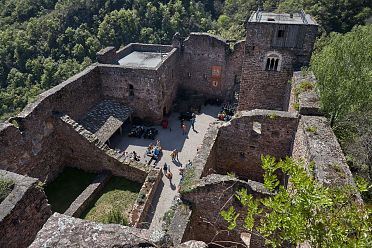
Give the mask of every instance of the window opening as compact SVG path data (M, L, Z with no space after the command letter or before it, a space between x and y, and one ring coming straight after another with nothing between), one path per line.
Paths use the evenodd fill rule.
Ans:
M285 31L283 30L278 30L277 37L279 38L283 38L284 36Z
M270 71L279 71L280 67L279 69L280 63L280 59L277 54L276 56L275 54L273 55L268 56L267 61L266 59L266 63L265 70Z
M134 96L134 86L131 84L129 84L129 96Z

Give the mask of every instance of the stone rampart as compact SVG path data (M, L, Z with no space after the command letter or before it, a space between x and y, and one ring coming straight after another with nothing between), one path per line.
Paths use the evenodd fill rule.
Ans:
M4 178L12 180L15 184L13 189L10 194L6 197L4 201L0 203L0 247L5 247L10 248L15 247L19 248L28 246L34 239L37 233L42 227L52 213L45 194L41 186L41 184L36 178L32 178L1 170L0 171L0 178Z
M293 157L299 159L301 159L308 163L310 162L314 162L314 173L317 180L325 185L344 185L349 184L354 185L353 178L351 173L336 137L331 128L328 121L325 117L311 116L302 116L296 136L294 144Z

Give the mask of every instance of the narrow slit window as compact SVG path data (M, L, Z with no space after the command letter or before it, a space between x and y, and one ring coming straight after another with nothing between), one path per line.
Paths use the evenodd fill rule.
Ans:
M134 86L131 84L129 84L129 96L134 96Z

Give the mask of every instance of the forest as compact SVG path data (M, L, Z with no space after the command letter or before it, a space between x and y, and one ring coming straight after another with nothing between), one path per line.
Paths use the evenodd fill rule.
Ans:
M81 0L0 0L0 120L4 120L18 113L41 92L54 86L83 69L94 61L96 52L108 45L120 47L132 42L169 44L174 33L178 32L185 37L191 32L207 32L221 36L226 39L235 40L243 39L245 35L245 23L250 14L259 7L265 10L273 10L281 12L291 12L303 9L314 17L320 26L320 34L312 60L312 69L319 80L318 88L322 103L322 108L330 119L347 157L352 170L365 177L372 178L372 146L371 142L372 106L372 25L366 23L371 22L372 10L372 1L368 0L206 0Z

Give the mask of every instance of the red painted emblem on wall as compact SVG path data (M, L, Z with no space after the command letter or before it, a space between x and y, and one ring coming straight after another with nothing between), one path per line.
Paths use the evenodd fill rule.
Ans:
M211 83L213 87L217 87L220 86L221 80L221 73L222 67L220 66L212 66L212 75L211 79L212 79Z

